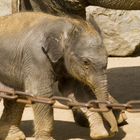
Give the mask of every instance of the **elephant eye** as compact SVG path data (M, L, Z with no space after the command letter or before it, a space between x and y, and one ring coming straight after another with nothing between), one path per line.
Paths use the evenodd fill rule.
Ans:
M85 66L87 66L91 63L90 62L88 59L84 58L83 57L83 62Z

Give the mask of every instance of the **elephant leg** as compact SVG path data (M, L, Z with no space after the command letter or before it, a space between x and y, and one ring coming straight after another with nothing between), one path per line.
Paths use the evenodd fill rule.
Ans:
M99 113L95 112L92 112L86 109L82 108L78 109L74 109L72 110L74 117L74 119L76 122L77 123L81 126L88 127L90 128L90 137L94 139L99 139L109 137L109 134L106 129L104 125L102 117Z
M103 122L102 116L97 112L90 111L86 108L84 108L80 107L82 108L72 109L72 110L74 117L74 118L76 122L77 123L83 126L88 126L90 129L90 137L94 139L99 139L109 137L109 134L106 129ZM73 99L73 102L77 102L74 96L74 94L70 94L69 97L69 99L70 97L72 101Z
M78 109L74 109L73 112L74 118L77 123L81 126L87 127L89 126L88 121L86 117L82 111ZM121 126L127 124L126 119L127 121L127 117L124 111L117 110L113 110L113 112L117 121L119 126ZM89 92L91 91L87 89L83 89L88 91L85 92L88 93L87 100L92 100L90 99L96 98L92 95L93 94ZM120 103L110 95L109 96L109 101L112 103Z
M82 109L73 109L72 111L74 116L75 122L79 125L85 127L89 127L89 123L86 116L85 115L81 110ZM125 112L118 110L114 110L113 112L115 116L119 126L125 125L127 122L126 123L127 117L126 115ZM120 103L118 101L114 99L110 94L109 97L109 101L113 103ZM91 99L90 97L89 101Z
M35 136L37 140L55 140L50 136L52 136L52 132L53 124L54 120L53 122L53 108L51 106L37 103L38 104L33 105L34 116L35 132Z
M4 99L4 108L3 113L0 120L0 140L25 140L25 136L23 132L21 131L19 127L22 115L24 108L25 105L23 104L17 103L14 101L12 101Z
M126 123L127 117L124 111L116 110L113 111L113 112L119 125L124 124ZM112 103L120 103L110 95L109 96L109 101Z
M37 12L41 12L41 9L39 5L38 6L38 1L32 0L30 0L30 1L33 11ZM46 7L46 9L47 9L47 8Z
M83 108L80 108L83 113L84 113L87 118L89 123L90 133L90 137L94 139L99 139L109 137L109 134L106 129L104 125L102 117L99 113L95 112L92 112L87 109Z
M28 72L32 71L32 73L29 73L27 78L25 80L25 90L27 93L31 93L34 96L44 97L48 98L52 97L53 93L54 76L53 78L52 73L52 72L49 65L46 60L47 60L45 56L45 60L40 62L40 64L38 61L38 65L27 69L27 71ZM51 105L39 103L36 103L32 105L32 106L34 114L34 121L35 135L35 139L38 140L54 140L52 136L53 126L54 122L53 115L53 109ZM28 71L29 69L31 70L29 71ZM38 68L39 66L39 70Z
M95 112L92 112L87 109L83 108L73 108L72 110L75 121L82 126L88 126L90 129L90 134L91 138L96 139L109 137L109 135L105 127L103 122L102 117L99 113ZM92 99L94 97L90 98L90 93L88 88L78 81L77 81L73 79L63 79L64 81L59 82L58 87L59 85L59 89L63 96L69 97L73 102L78 102L76 101L82 102L86 102Z
M32 105L33 110L34 114L34 120L35 136L36 140L54 140L52 136L53 126L54 122L53 115L53 109L51 105L39 103L36 103ZM29 83L26 85L29 85L29 88L27 89L25 89L31 93L37 93L33 96L47 97L46 98L52 97L52 88L50 87L50 83L48 84L47 85L46 76L45 79L39 80L38 81L36 86L35 86L33 81L30 85ZM35 81L36 84L36 80L32 80ZM43 80L43 82L41 81ZM49 88L48 86L49 84ZM37 86L37 88L35 87Z

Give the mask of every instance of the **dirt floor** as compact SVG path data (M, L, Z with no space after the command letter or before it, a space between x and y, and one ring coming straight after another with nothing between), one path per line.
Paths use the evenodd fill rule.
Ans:
M124 103L130 100L140 99L140 87L139 83L140 79L140 57L130 57L128 58L109 58L108 69L108 74L109 88L113 96L117 99L122 103ZM72 116L71 111L62 110L58 109L55 109L55 117L55 124L54 133L56 140L91 140L89 137L89 130L90 129L81 127L75 124ZM126 112L128 118L127 122L129 123L119 129L119 132L115 137L106 139L107 140L140 140L140 113L130 113ZM26 108L23 115L21 127L22 129L25 133L27 137L27 140L34 140L33 136L32 138L33 132L33 118L32 109L28 107L29 108ZM0 105L0 114L2 111L2 105Z

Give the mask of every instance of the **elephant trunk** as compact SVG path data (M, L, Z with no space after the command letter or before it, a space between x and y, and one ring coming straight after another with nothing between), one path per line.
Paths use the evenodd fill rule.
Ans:
M140 1L136 0L118 0L120 1L116 0L106 0L108 1L104 0L87 0L91 3L90 4L103 7L112 9L127 10L140 10Z
M90 84L90 88L91 88L94 93L95 93L97 100L102 101L109 101L109 95L107 85L107 78L106 74L102 74L104 75L98 76L98 77L95 81L95 77L90 77L90 83L92 82L92 84ZM111 128L111 134L113 134L117 132L118 132L118 128L116 119L112 111L107 111L109 112L104 112L102 113L104 118L106 119L109 124ZM100 104L99 107L104 109L106 108L105 104Z
M87 82L91 85L89 85L92 90L95 94L97 99L101 101L108 101L109 100L107 84L107 77L104 73L103 75L99 74L97 78L90 76L88 81L90 82Z

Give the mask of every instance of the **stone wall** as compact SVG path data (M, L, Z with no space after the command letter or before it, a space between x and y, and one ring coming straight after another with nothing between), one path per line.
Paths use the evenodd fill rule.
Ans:
M102 32L102 34L104 38L104 43L106 48L109 55L114 56L126 56L131 54L135 51L137 47L140 47L140 11L134 11L118 10L114 10L102 8L100 7L91 6L87 8L87 16L92 15L99 26Z

